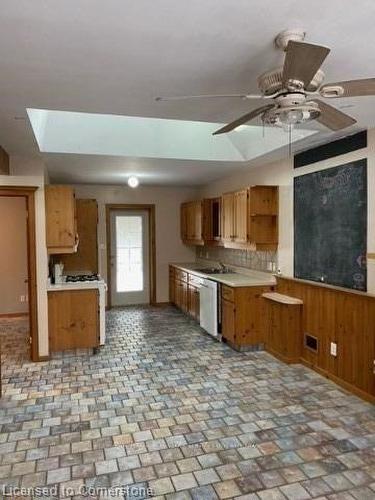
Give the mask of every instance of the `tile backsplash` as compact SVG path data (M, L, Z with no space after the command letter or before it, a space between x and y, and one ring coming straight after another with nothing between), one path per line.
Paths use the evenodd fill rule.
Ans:
M231 249L219 247L197 247L196 252L196 257L200 260L219 261L229 265L252 269L260 271L277 272L277 251L261 251L247 250Z

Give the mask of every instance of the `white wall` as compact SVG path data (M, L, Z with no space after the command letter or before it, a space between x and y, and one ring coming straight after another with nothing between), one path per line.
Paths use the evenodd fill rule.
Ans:
M77 198L95 199L98 201L99 213L98 237L99 243L99 273L107 280L107 268L106 215L105 204L155 204L156 234L156 276L157 302L168 302L168 262L190 262L195 260L195 250L182 244L180 237L180 204L184 201L195 199L198 190L191 188L173 187L159 187L141 186L136 189L132 189L124 186L78 185L74 186Z
M368 131L368 148L319 162L294 170L292 158L287 158L257 167L247 168L245 167L229 176L201 188L201 197L217 196L223 193L251 185L261 184L280 185L279 247L278 266L283 275L293 276L293 192L293 177L299 175L333 167L362 158L368 158L368 253L375 253L375 128ZM375 293L375 260L368 260L368 292Z
M21 302L21 295L26 296L28 293L28 286L26 281L28 277L27 242L27 222L26 199L21 197L0 197L0 232L1 236L0 255L0 315L13 314L24 314L28 312L28 303L25 301Z
M37 282L38 333L39 347L39 356L48 356L48 313L47 290L48 262L45 233L45 212L44 189L44 173L45 169L43 163L38 160L31 160L20 157L10 157L10 176L0 176L0 186L12 186L37 187L35 194L36 252Z

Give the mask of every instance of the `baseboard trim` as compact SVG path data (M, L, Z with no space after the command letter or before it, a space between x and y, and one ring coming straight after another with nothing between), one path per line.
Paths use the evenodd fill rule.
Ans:
M0 314L0 318L12 318L25 317L29 316L29 313L27 312L23 313L8 313Z
M287 364L297 364L301 362L300 357L292 358L287 357L280 353L266 346L265 351L277 359Z
M303 358L300 359L301 364L315 371L324 377L332 381L346 390L363 399L371 403L375 403L375 396L368 393L345 381L321 368L314 365L308 361Z
M39 362L43 362L48 361L50 360L50 356L48 355L46 356L38 356L38 359L35 361Z

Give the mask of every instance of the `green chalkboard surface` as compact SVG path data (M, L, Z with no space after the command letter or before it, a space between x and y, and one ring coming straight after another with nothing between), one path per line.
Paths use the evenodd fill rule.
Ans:
M367 243L367 160L364 159L328 169L300 176L294 179L294 273L295 277L365 291L367 290L367 267L366 263Z

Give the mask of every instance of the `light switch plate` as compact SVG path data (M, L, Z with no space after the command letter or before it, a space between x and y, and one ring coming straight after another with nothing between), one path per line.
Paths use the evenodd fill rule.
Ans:
M337 343L333 342L331 342L330 347L330 353L331 355L336 357L337 355Z

